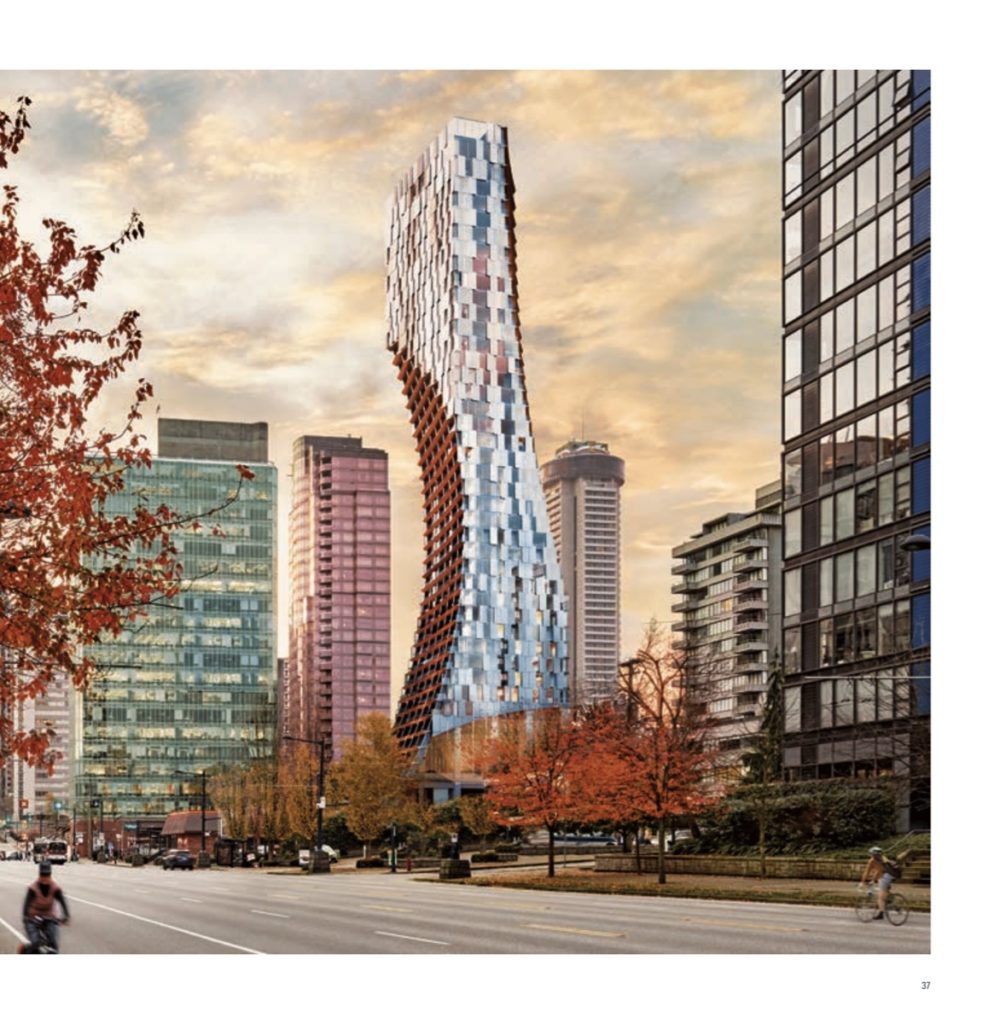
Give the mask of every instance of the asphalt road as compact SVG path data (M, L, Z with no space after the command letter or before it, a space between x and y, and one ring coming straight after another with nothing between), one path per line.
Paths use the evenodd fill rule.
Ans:
M925 954L930 953L930 915L914 913L901 928L884 922L860 923L851 909L696 900L523 891L431 884L405 874L271 875L262 870L165 871L156 867L135 868L83 862L55 867L55 876L66 892L73 923L61 932L62 952L69 954L351 954L555 953L710 954L714 953ZM12 952L22 930L20 914L25 888L36 875L34 864L0 861L0 952Z

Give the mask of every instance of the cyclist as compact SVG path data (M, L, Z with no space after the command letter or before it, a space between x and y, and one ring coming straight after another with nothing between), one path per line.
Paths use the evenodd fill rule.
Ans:
M887 864L881 848L875 845L869 849L870 858L863 871L859 887L863 887L867 882L878 882L878 890L877 903L878 911L873 920L883 919L887 896L892 884L894 877Z
M52 879L52 864L47 860L42 860L39 865L39 876L28 888L23 906L22 915L29 943L18 946L18 953L38 953L41 945L49 945L58 952L58 927L60 923L69 923L70 916L64 895L60 886ZM61 905L63 915L60 921L55 907L57 902Z

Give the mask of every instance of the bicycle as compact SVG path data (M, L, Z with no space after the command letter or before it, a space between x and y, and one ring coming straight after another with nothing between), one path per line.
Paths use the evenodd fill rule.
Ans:
M58 954L58 925L64 922L52 919L48 919L37 916L24 921L28 935L29 942L37 944L36 953L43 954ZM25 952L23 946L18 952Z
M893 926L901 926L907 919L909 915L909 909L903 896L891 890L887 894L885 904L885 917ZM857 898L855 910L858 917L862 922L867 923L873 920L878 911L877 892L874 883L869 883L865 892Z

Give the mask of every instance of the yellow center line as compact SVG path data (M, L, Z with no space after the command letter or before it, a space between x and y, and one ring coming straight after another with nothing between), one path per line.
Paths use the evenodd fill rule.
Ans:
M750 924L739 921L723 919L709 919L684 917L683 922L711 925L767 931L793 933L807 930L799 927L788 927Z
M410 914L414 912L412 909L390 906L382 905L362 904L361 909L368 909L392 912L395 913Z
M525 927L539 930L543 930L596 937L625 937L625 933L619 932L600 931L534 923L527 923Z

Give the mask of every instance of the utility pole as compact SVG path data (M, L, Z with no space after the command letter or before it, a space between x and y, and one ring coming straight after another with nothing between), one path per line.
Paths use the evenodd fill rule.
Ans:
M324 785L325 771L325 749L326 743L324 737L317 740L285 735L281 737L285 741L306 743L319 748L319 766L317 778L316 821L316 828L314 852L314 862L321 852L322 838L323 811L325 807Z

